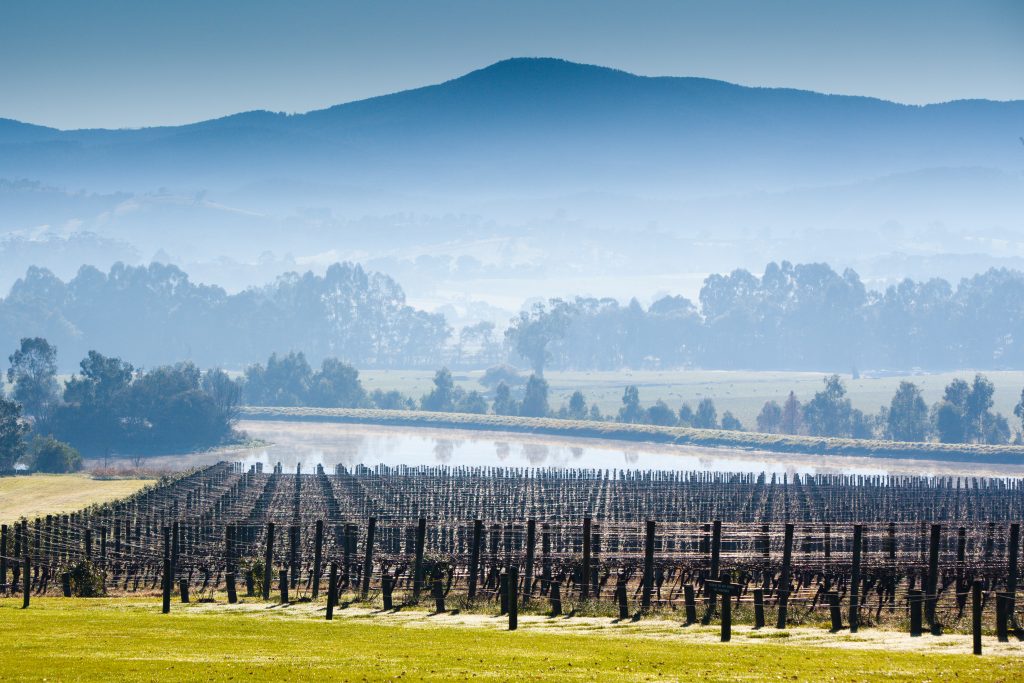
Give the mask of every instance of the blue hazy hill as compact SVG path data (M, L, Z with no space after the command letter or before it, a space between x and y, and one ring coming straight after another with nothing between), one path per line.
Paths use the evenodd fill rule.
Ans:
M865 97L839 96L787 89L750 88L701 78L640 77L617 70L550 59L510 59L447 82L297 115L255 111L187 125L130 130L58 130L0 119L0 178L29 178L56 185L100 191L143 191L155 188L230 190L270 180L452 196L502 196L586 191L638 192L669 197L785 189L828 183L845 183L936 167L972 167L1015 171L1023 164L1019 135L1024 133L1024 102L961 101L914 107Z

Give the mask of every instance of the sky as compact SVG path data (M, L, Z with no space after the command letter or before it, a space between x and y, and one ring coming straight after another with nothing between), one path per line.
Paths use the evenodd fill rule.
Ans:
M60 128L137 127L186 123L254 109L299 112L447 80L508 57L543 56L613 67L644 75L701 76L749 85L795 87L823 92L873 96L909 104L971 98L1024 99L1024 0L871 0L667 2L501 1L388 2L224 0L150 2L141 0L1 0L0 11L0 116Z

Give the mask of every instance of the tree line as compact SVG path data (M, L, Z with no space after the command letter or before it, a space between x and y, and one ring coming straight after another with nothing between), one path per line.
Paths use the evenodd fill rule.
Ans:
M44 337L64 350L67 358L80 358L97 347L150 368L188 358L199 366L240 369L281 349L303 349L314 363L332 357L362 368L485 368L503 361L528 364L539 377L546 368L589 370L681 368L802 370L848 372L858 369L1024 369L1024 272L996 268L954 284L941 279L905 280L878 292L867 288L854 270L835 271L827 264L770 263L760 277L744 270L707 276L696 303L682 296L664 296L646 307L634 299L625 305L612 298L552 299L515 315L504 332L487 320L454 332L442 315L409 307L403 289L391 278L350 263L332 264L323 275L287 273L268 285L230 294L218 287L193 283L177 266L157 264L137 267L116 264L106 273L86 265L67 283L45 269L31 267L0 302L0 348L11 348L23 337Z
M0 299L0 348L13 348L22 337L43 337L60 348L67 358L80 358L94 348L151 367L188 359L202 367L241 368L277 349L302 348L314 358L340 357L361 367L438 367L442 362L451 330L443 315L429 313L407 306L403 289L392 279L348 262L329 266L323 275L287 273L269 285L231 294L218 287L192 283L186 273L172 265L154 264L136 267L115 263L107 273L85 265L66 283L46 269L33 267L14 284L6 298Z
M551 406L549 383L535 372L525 379L510 365L490 367L479 380L484 390L467 390L457 385L447 366L435 372L432 389L418 399L396 391L364 390L356 369L336 359L325 359L320 369L314 371L301 352L282 356L272 355L265 365L257 364L246 370L243 386L244 401L250 405L402 409L589 420L742 431L746 428L729 409L719 414L713 398L704 397L694 406L684 403L676 409L660 399L646 407L641 404L637 386L626 386L618 412L606 415L578 389L562 406ZM838 375L826 376L823 388L804 403L792 391L782 405L773 399L765 403L756 419L755 431L770 433L923 442L1005 444L1015 437L1008 418L992 410L994 385L980 373L970 383L958 378L948 385L941 400L928 407L917 384L902 380L889 405L872 415L853 407L844 383ZM1024 389L1014 412L1024 433Z
M1024 272L996 268L953 284L938 278L920 282L907 279L882 291L870 291L852 269L838 273L825 264L770 263L760 278L745 270L707 276L699 293L699 305L681 296L665 296L645 308L634 299L625 306L610 298L551 299L517 315L505 333L511 350L540 374L546 368L565 370L698 367L716 369L827 370L849 372L859 368L944 370L967 367L995 369L1024 368Z
M188 361L141 371L120 358L89 350L75 374L62 385L57 378L57 348L42 338L23 338L10 358L6 377L12 387L9 399L0 395L0 471L10 471L20 462L37 471L71 471L81 467L81 457L104 457L123 453L138 457L150 454L184 452L229 442L238 436L232 430L241 396L241 384L219 369L203 371Z

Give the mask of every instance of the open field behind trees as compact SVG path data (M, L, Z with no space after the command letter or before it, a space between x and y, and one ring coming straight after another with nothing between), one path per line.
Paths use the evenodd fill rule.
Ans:
M274 680L297 677L306 680L531 680L585 681L680 680L755 681L782 679L843 681L862 680L914 681L935 680L1009 681L1024 678L1024 659L1017 644L999 645L986 638L984 658L969 655L969 637L909 638L899 633L875 631L851 635L829 634L825 627L792 629L782 636L737 627L731 643L717 643L718 626L680 628L678 622L665 620L612 624L608 619L523 617L518 632L504 631L504 619L473 615L429 615L423 611L373 612L363 609L339 609L333 622L323 621L323 605L174 605L171 615L161 615L157 598L84 599L34 598L30 610L20 610L20 601L0 598L0 619L9 643L17 646L0 660L0 679L13 682L51 678L70 680Z
M823 378L832 373L803 372L682 370L656 371L611 371L545 372L545 378L550 384L550 404L554 410L568 401L571 394L578 389L585 394L588 404L596 403L605 415L616 414L620 407L624 388L629 385L637 385L642 404L647 406L661 399L677 410L684 401L694 407L704 396L713 398L719 414L730 410L748 430L756 427L756 417L765 401L774 399L781 404L792 389L801 401L808 400L823 387ZM972 379L976 371L962 370L947 373L852 378L848 375L842 375L853 407L874 414L880 406L889 404L901 380L911 381L919 386L929 407L941 398L946 385L956 378ZM434 372L414 370L369 370L359 372L367 391L396 389L417 399L431 390ZM1024 371L984 371L995 386L993 410L1011 418L1024 386ZM484 371L452 372L456 384L467 390L483 390L478 381Z
M131 495L145 486L156 482L152 479L125 479L107 480L95 479L83 474L56 475L52 474L35 474L28 476L0 477L0 522L9 523L22 517L31 518L44 515L71 512L93 504L103 503Z

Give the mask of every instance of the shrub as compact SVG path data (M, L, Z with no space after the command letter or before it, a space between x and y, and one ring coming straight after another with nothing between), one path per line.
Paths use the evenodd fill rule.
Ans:
M29 453L32 469L37 472L50 473L65 473L79 471L82 466L82 457L76 449L65 443L48 436L36 436L29 446Z
M82 560L68 569L70 579L72 594L78 597L102 597L106 595L105 580L105 573L93 563L87 560Z

